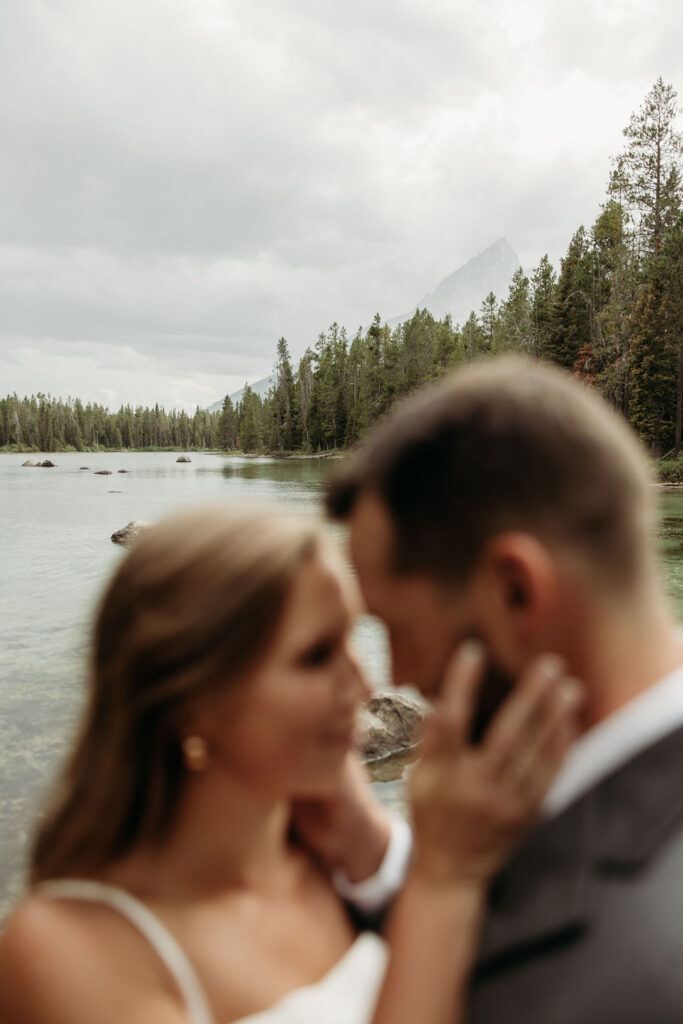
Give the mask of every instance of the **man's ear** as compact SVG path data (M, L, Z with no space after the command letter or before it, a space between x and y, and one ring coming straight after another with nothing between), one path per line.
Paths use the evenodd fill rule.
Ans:
M557 565L548 548L534 536L525 533L509 531L496 536L487 543L477 574L483 585L482 598L487 601L486 617L492 629L499 634L506 648L529 648L523 654L542 647L549 641L557 607L559 588Z

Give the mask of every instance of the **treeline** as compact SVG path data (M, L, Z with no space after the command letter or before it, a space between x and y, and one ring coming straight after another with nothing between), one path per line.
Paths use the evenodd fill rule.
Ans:
M156 405L153 409L126 406L113 413L100 404L84 404L77 399L60 400L48 395L39 394L28 398L19 398L13 395L0 399L0 447L14 447L20 450L56 451L85 450L178 448L183 449L217 448L220 443L220 414L198 409L191 417L185 412L168 412Z
M226 397L220 425L222 446L247 451L322 451L355 445L367 427L401 396L456 365L510 350L550 360L572 371L588 385L597 389L627 418L656 456L680 449L683 384L683 243L681 137L675 126L679 111L675 90L659 78L625 128L626 149L613 160L606 196L594 225L575 231L557 275L546 255L527 277L520 269L513 277L507 297L490 294L462 326L436 319L425 309L392 330L376 316L370 328L349 339L344 329L334 323L293 368L285 338L278 341L274 386L263 399L247 387L237 409Z
M220 414L198 410L193 417L160 409L123 408L117 413L75 401L64 403L43 396L20 400L13 396L0 402L0 445L32 445L47 451L63 446L215 448L249 453L322 452L354 446L371 423L386 412L398 398L461 363L511 351L550 360L566 368L600 392L628 419L655 456L680 451L683 414L683 229L682 138L676 127L679 112L675 90L659 78L624 130L625 148L612 162L606 195L594 225L576 230L557 274L546 255L528 275L518 270L505 297L489 294L462 326L422 310L392 330L377 314L369 328L349 338L344 328L334 323L294 366L285 338L278 340L273 388L262 398L247 385L238 404L226 396Z

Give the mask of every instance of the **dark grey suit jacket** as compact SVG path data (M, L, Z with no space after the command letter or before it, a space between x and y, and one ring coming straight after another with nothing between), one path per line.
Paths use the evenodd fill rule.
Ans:
M536 829L494 884L469 998L467 1024L683 1024L683 729L679 729L634 758L557 817Z

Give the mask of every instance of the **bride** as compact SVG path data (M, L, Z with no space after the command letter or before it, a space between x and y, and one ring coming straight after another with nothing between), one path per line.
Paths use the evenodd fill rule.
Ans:
M334 868L359 881L380 867L389 829L351 754L356 710L369 691L347 642L355 598L318 528L272 512L199 511L171 517L144 534L121 564L105 593L96 622L90 698L76 742L33 841L29 893L10 917L0 943L0 1016L6 1024L207 1024L211 1022L389 1024L451 1024L462 1012L487 884L530 822L568 743L573 712L547 674L531 668L477 748L465 739L481 667L481 652L469 642L449 667L442 701L427 725L422 758L410 777L416 848L408 879L388 918L385 940L359 929L329 879Z

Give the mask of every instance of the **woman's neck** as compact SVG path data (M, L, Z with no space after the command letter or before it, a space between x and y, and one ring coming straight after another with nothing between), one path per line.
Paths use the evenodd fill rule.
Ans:
M142 847L115 864L106 873L107 879L135 890L151 899L167 894L175 898L190 894L194 898L236 888L270 892L291 883L292 859L287 840L290 809L288 801L265 797L217 772L209 771L188 777L170 833L160 842Z

